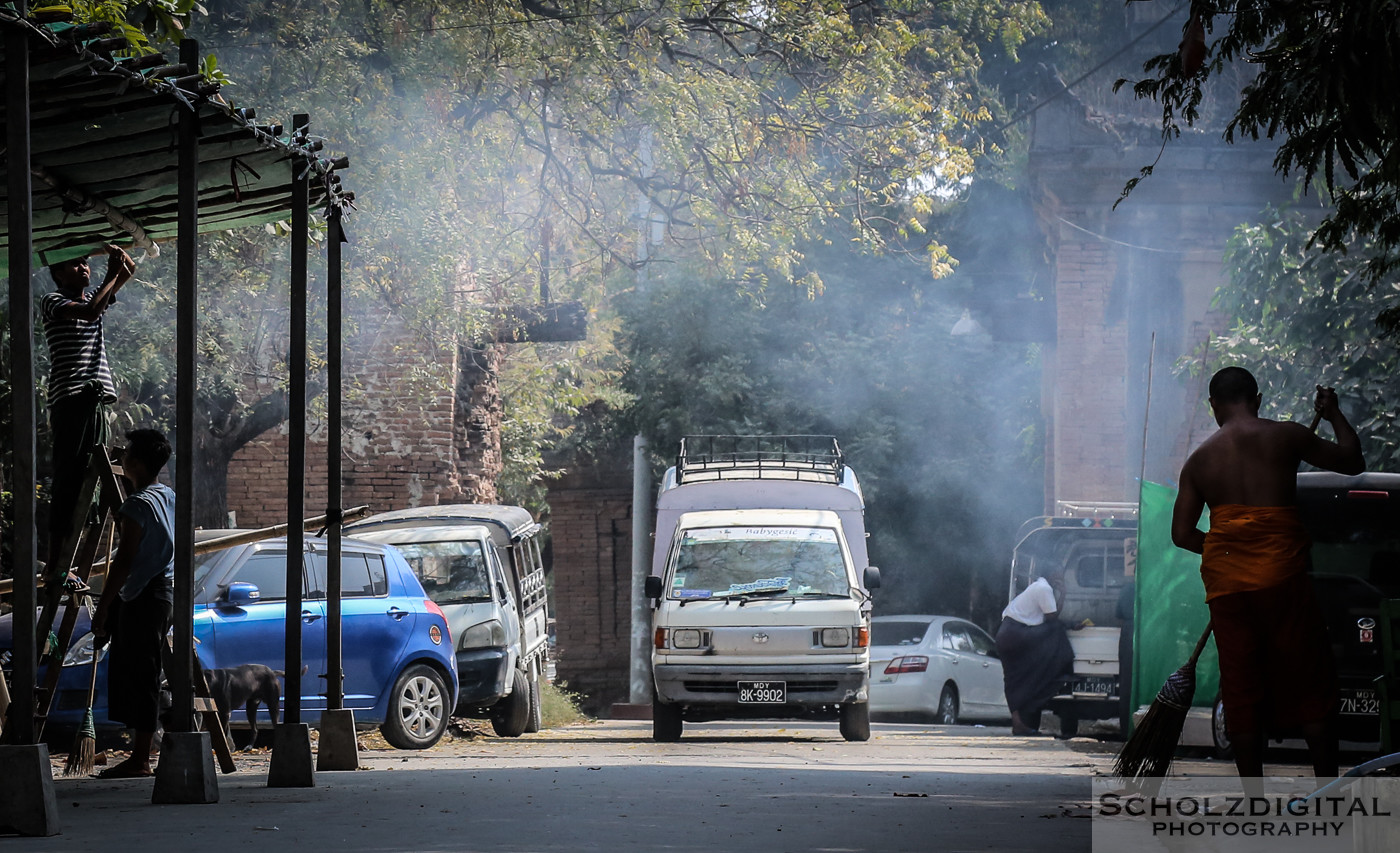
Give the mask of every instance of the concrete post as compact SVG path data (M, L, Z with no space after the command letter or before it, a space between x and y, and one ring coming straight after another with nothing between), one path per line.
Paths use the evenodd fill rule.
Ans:
M46 744L24 744L20 745L0 746L0 832L12 831L27 836L52 836L60 833L57 807L53 783L51 762Z
M152 800L152 804L211 804L219 802L219 793L211 746L210 733L202 731L196 732L166 732L162 740L160 760L157 766Z
M283 723L276 726L274 733L274 742L266 787L315 787L309 724L303 723Z
M322 711L318 733L316 771L352 771L359 769L358 745L356 736L353 709L337 709Z
M646 450L648 441L639 434L634 437L633 460L632 562L631 581L631 626L629 700L630 704L651 704L650 636L651 632L650 607L645 595L645 580L651 570L651 548L650 529L651 523L650 476Z

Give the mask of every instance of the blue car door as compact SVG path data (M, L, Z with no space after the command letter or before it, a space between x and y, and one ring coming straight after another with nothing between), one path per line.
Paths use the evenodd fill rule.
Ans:
M222 593L210 604L206 635L199 637L201 660L210 668L227 668L249 663L260 664L285 672L286 551L279 547L251 549L218 583L223 590L232 582L250 583L258 587L259 601L238 607L222 603ZM302 706L309 709L320 707L318 668L323 662L324 636L324 601L314 599L304 584L304 605L302 611L303 663L308 666L308 674L302 677Z
M384 694L391 689L398 674L398 665L416 621L416 610L421 609L422 603L391 595L383 556L375 553L362 553L347 549L342 554L342 618L345 707L352 709L372 709ZM324 574L326 567L325 553L319 550L313 557L313 573Z

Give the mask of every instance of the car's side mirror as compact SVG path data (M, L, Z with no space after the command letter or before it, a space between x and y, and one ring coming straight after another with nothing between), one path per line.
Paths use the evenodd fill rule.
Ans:
M874 566L868 566L864 571L864 585L867 590L873 590L881 587L881 577L879 568Z
M663 593L662 578L655 575L648 575L645 580L645 596L651 599L659 599Z
M260 591L256 584L245 582L231 582L228 587L223 597L223 601L227 606L236 607L243 607L260 602Z

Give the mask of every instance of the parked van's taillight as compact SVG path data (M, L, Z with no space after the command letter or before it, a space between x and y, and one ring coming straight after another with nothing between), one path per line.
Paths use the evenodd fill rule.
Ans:
M911 655L896 657L891 661L884 670L884 674L893 674L923 672L927 670L929 660L927 656Z

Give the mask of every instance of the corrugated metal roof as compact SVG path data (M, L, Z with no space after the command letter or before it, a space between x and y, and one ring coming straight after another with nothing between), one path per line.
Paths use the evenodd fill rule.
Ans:
M250 110L233 108L195 70L168 64L160 57L114 58L111 52L123 50L123 40L106 38L102 25L40 25L0 15L0 27L24 27L30 35L30 81L34 243L37 262L45 264L88 254L108 242L141 247L173 239L177 229L177 119L182 110L197 110L200 119L199 230L204 233L276 221L290 215L292 165L308 171L312 207L346 206L353 195L341 192L333 159L320 152L321 141L258 122ZM0 239L9 240L4 181L0 179ZM0 86L4 77L4 48L0 45ZM0 273L7 263L4 247L0 247ZM8 122L8 103L0 116Z

